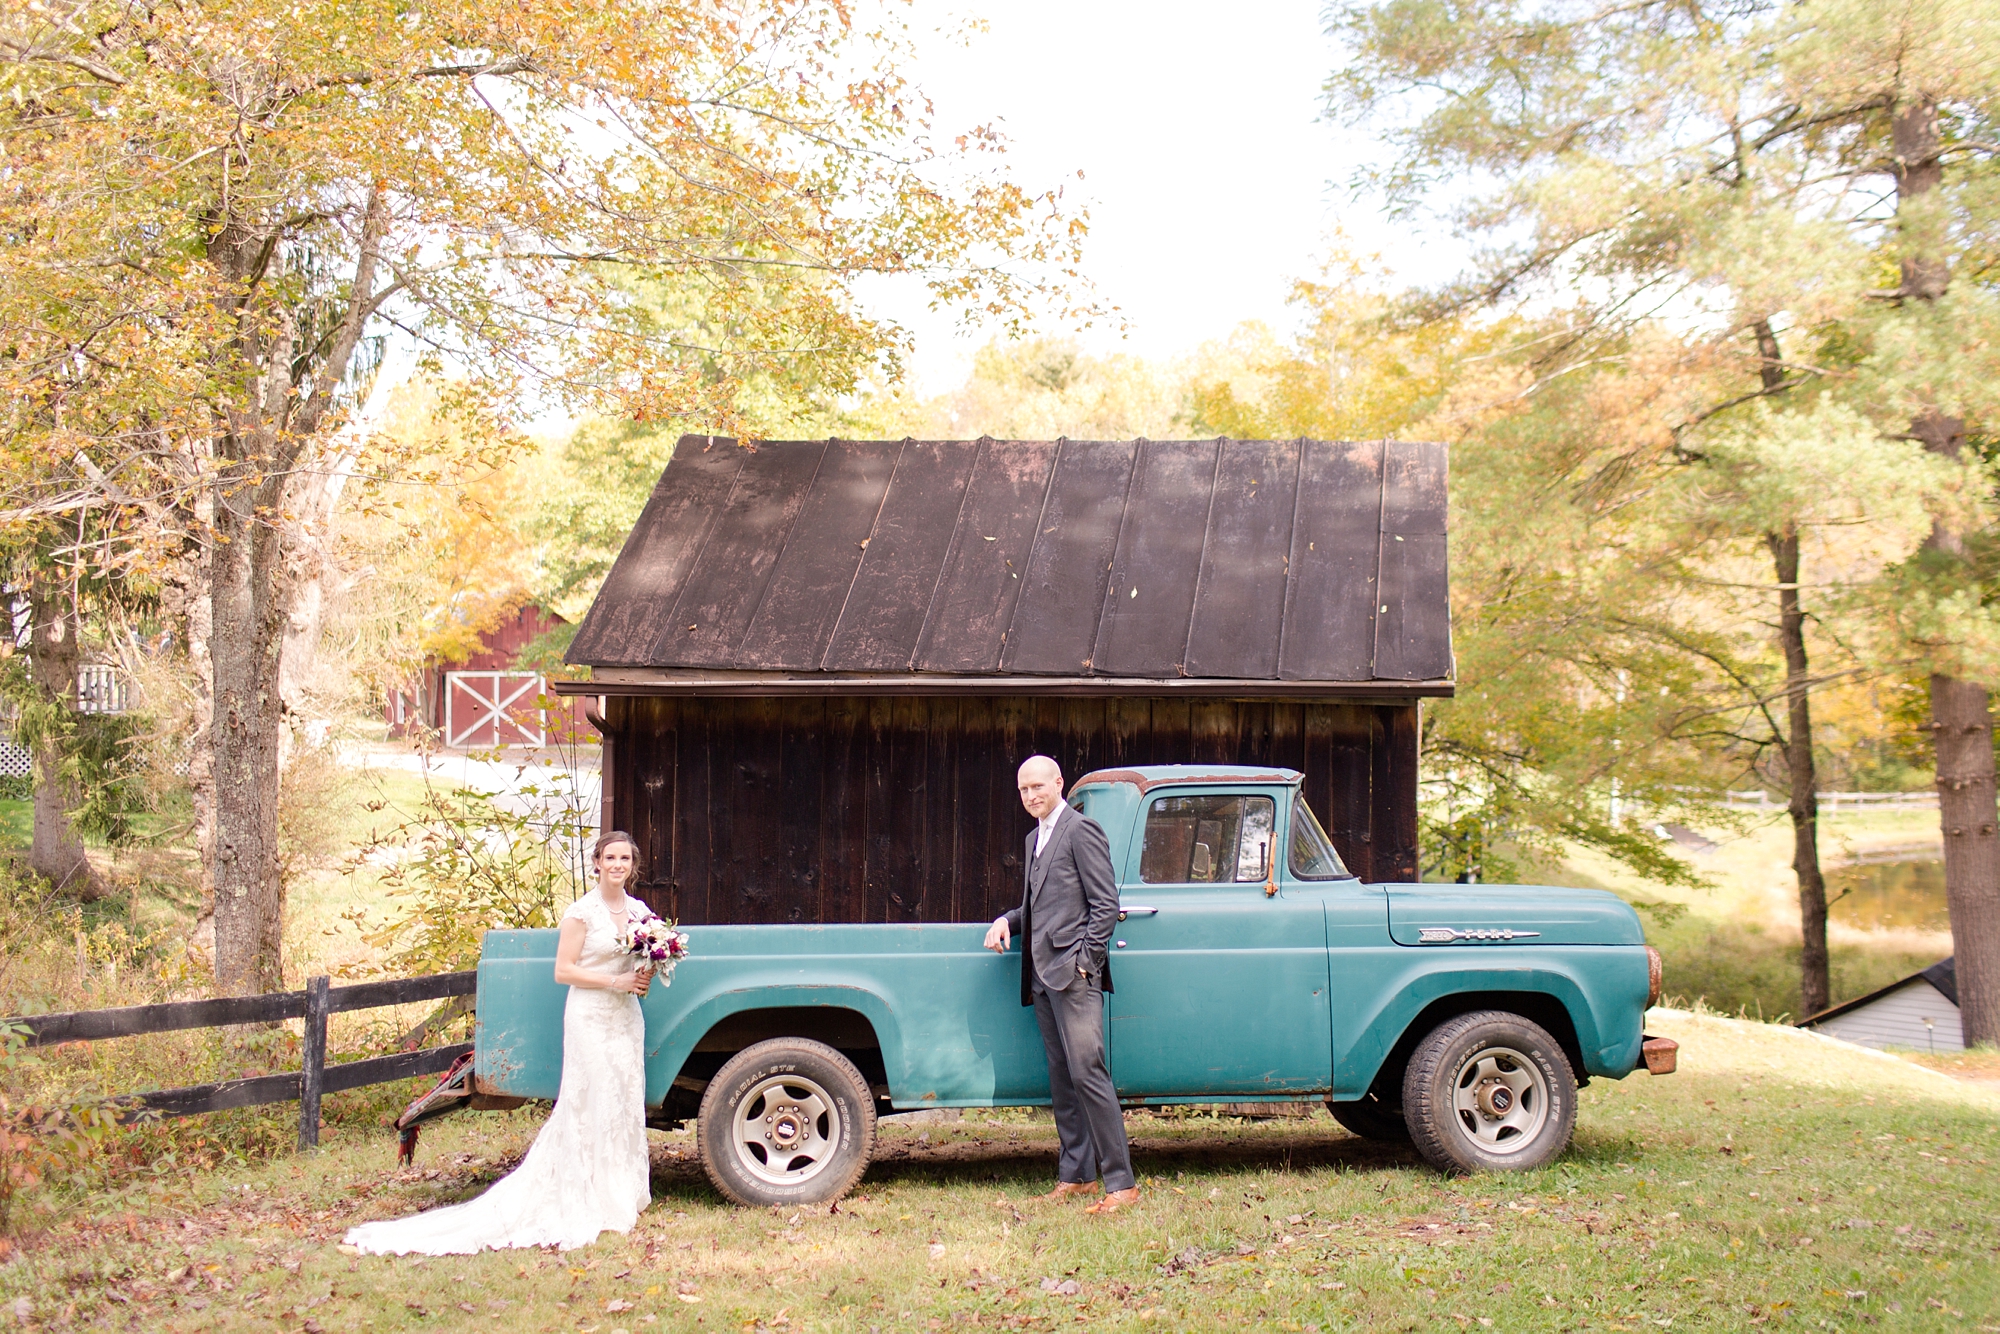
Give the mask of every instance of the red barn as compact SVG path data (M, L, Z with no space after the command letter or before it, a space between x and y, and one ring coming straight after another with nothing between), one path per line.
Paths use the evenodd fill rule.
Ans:
M531 602L516 610L481 637L481 648L462 662L427 664L413 690L391 690L385 710L391 736L405 736L415 725L435 729L447 747L477 749L519 745L536 746L548 744L548 720L534 703L547 689L548 683L539 672L516 667L521 652L537 639L567 622L562 618Z

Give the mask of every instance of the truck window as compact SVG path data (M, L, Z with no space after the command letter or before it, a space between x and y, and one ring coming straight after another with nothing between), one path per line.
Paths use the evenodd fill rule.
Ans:
M1148 808L1141 854L1141 880L1147 883L1175 883L1262 882L1267 878L1274 827L1275 805L1269 797L1241 795L1160 796Z
M1319 823L1301 795L1294 797L1290 846L1290 862L1293 876L1301 880L1321 880L1349 878L1351 874L1343 865Z

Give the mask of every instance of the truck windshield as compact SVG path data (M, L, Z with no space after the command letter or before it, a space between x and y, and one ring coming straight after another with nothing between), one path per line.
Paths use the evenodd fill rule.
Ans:
M1141 858L1141 881L1156 884L1265 881L1269 867L1275 808L1270 797L1242 795L1205 795L1197 796L1163 796L1153 800L1147 814Z
M1290 857L1292 875L1301 880L1325 880L1351 877L1301 794L1294 799L1291 826Z

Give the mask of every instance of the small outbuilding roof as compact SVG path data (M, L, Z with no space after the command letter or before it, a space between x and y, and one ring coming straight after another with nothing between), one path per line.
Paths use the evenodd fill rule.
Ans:
M1446 552L1446 450L1443 445L1386 441L833 441L756 443L693 435L683 437L569 649L568 661L595 668L591 691L624 682L765 680L924 678L938 682L1119 688L1141 682L1292 693L1406 696L1450 694L1452 674Z
M1951 956L1926 968L1871 992L1831 1007L1797 1021L1796 1027L1814 1027L1874 1003L1916 981L1926 982L1954 1006L1959 1005L1955 974L1955 956Z

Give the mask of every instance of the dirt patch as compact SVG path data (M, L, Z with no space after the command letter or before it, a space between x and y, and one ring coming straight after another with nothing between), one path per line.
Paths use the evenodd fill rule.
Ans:
M1953 1053L1938 1053L1896 1052L1898 1056L1914 1064L1945 1074L1961 1081L1990 1088L2000 1088L2000 1048L1982 1047L1973 1050Z

